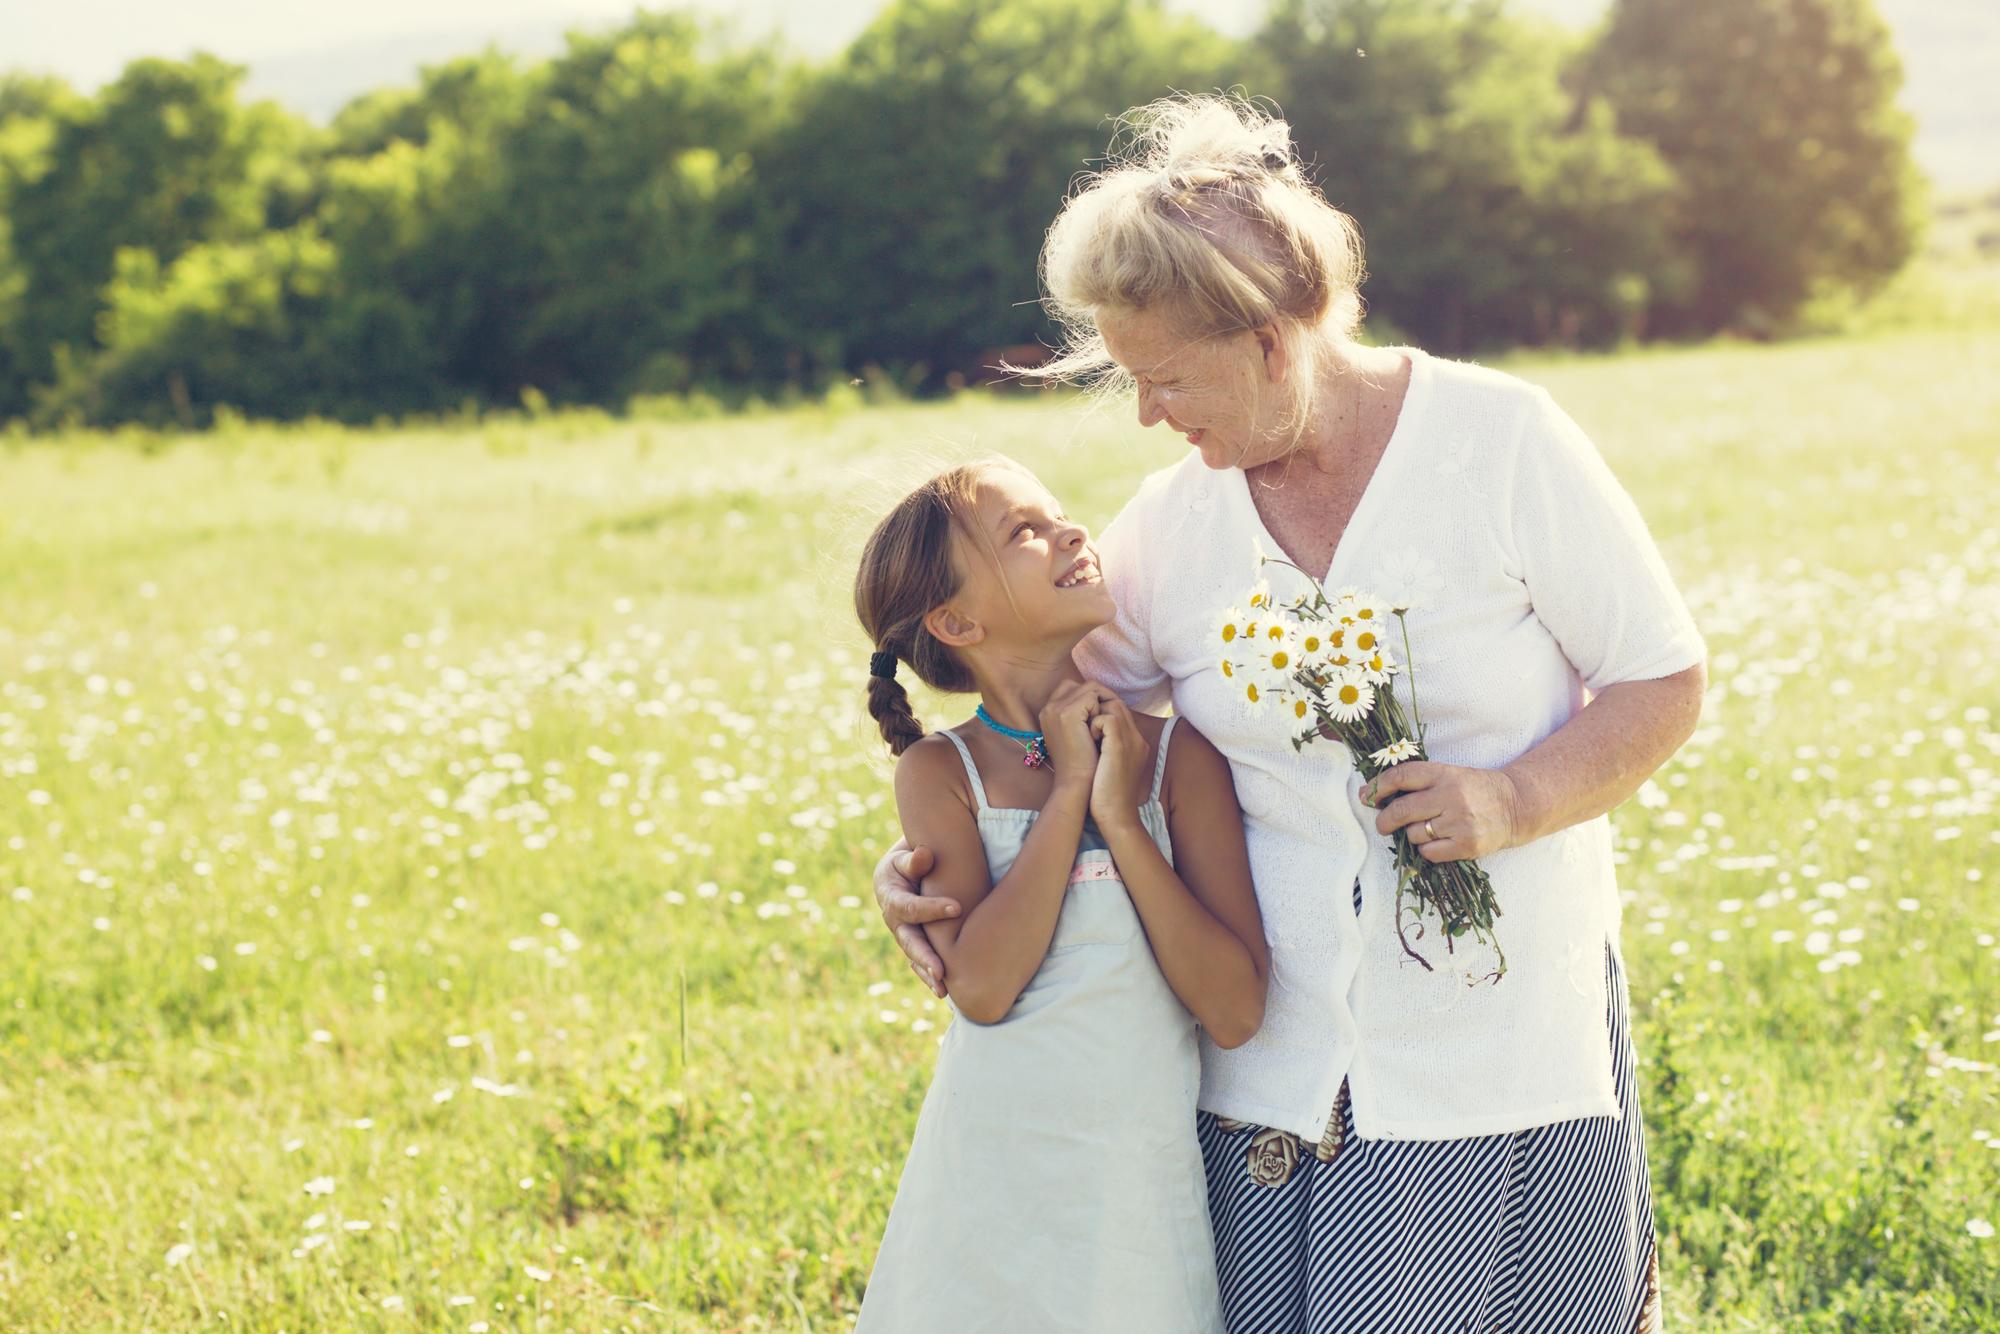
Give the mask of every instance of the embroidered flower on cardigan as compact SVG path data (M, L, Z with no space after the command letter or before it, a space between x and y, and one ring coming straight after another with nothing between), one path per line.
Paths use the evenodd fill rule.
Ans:
M1406 545L1384 553L1370 578L1370 584L1395 605L1407 608L1421 608L1431 603L1444 591L1445 582L1439 567L1429 554L1414 545Z

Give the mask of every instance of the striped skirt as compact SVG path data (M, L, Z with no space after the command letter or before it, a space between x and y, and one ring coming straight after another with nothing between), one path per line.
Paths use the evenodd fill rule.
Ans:
M1367 1141L1356 1136L1344 1082L1325 1140L1316 1148L1283 1131L1197 1113L1224 1308L1231 1334L1487 1333L1654 1334L1662 1328L1653 1222L1622 970L1607 944L1611 1045L1622 1118L1580 1118L1509 1133L1440 1141Z

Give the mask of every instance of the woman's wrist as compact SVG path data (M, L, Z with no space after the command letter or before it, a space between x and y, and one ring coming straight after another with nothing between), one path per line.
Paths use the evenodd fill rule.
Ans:
M1544 836L1543 825L1547 817L1546 809L1540 801L1531 781L1510 766L1492 771L1499 785L1508 818L1509 833L1506 846L1510 848L1523 846Z

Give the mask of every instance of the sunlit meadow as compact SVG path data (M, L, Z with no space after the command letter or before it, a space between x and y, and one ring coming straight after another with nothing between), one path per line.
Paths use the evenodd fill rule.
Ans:
M844 1330L857 1306L946 1014L903 969L869 901L868 869L895 829L884 763L861 710L866 655L843 599L858 529L921 452L995 448L1028 460L1076 513L1098 524L1180 441L1062 399L971 400L919 406L845 404L682 425L571 415L383 432L238 428L197 440L73 438L0 447L0 1326L23 1328ZM1691 744L1615 817L1670 1324L1679 1329L2000 1328L2000 730L1999 333L1975 331L1515 364L1588 426L1645 510L1711 641L1712 691Z

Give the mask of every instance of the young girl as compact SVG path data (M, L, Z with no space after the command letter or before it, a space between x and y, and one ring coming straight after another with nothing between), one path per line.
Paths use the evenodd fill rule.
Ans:
M957 1018L948 1028L860 1314L859 1334L1134 1330L1220 1334L1222 1323L1195 1115L1199 1082L1196 1023L1224 1047L1245 1042L1261 1023L1269 963L1228 765L1206 739L1179 721L1132 713L1112 692L1083 679L1070 658L1076 643L1114 614L1087 535L1018 464L998 459L941 473L901 501L870 536L856 581L856 613L873 642L869 706L898 762L894 785L905 836L936 853L923 892L949 897L956 915L927 926ZM973 720L926 736L893 674L899 661L932 688L983 697Z

